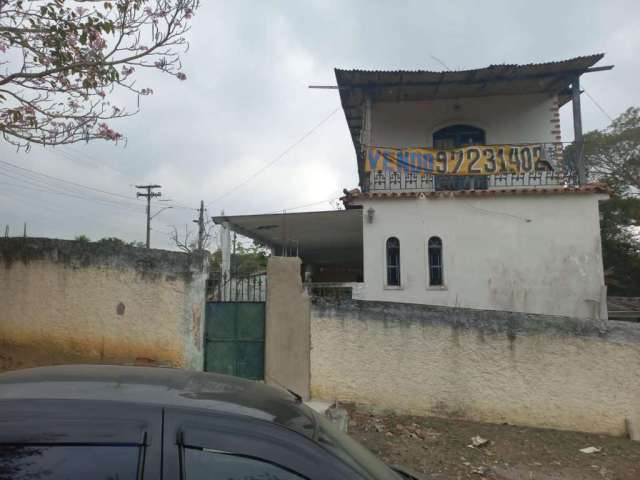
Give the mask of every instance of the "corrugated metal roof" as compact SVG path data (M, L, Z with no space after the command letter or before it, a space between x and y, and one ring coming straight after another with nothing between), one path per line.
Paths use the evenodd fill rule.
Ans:
M555 61L537 63L521 64L493 64L489 66L478 69L454 70L437 71L427 70L378 70L356 69L335 69L336 73L347 74L403 74L433 74L437 75L444 74L467 74L470 72L480 72L495 69L511 68L524 69L530 69L532 72L537 70L546 72L550 71L563 72L567 71L567 67L571 70L583 70L591 66L604 57L604 53L595 54L575 57L570 59Z
M358 210L338 210L334 211L322 211L253 215L223 216L212 217L216 224L228 223L231 229L245 236L256 240L272 247L281 247L293 249L302 258L320 265L360 266L362 261L362 212Z
M357 155L360 156L360 134L363 116L362 107L366 95L370 96L374 102L385 101L413 101L500 95L547 93L558 95L561 105L570 99L569 86L574 76L583 73L603 58L604 54L595 54L559 61L521 65L513 64L493 65L479 69L452 71L438 71L418 70L408 71L355 70L335 69L342 105Z

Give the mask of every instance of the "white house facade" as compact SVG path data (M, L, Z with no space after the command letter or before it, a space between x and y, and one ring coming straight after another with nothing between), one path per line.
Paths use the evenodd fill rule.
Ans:
M502 65L460 72L336 70L337 86L356 152L359 188L344 191L344 211L273 215L218 217L213 220L271 247L275 255L298 255L302 260L305 280L313 285L350 287L353 299L409 303L590 318L606 318L606 295L600 239L598 202L609 198L604 185L588 183L582 159L579 76L610 67L592 67L603 55L594 55L564 61L530 65ZM573 105L575 141L570 144L561 142L559 109L569 101Z
M599 306L604 285L599 226L598 201L607 197L597 193L586 194L532 195L508 195L479 198L460 196L362 199L360 203L365 213L363 217L364 286L356 293L359 299L403 302L590 318L599 314L593 310ZM399 263L399 283L389 279L388 239L397 239ZM370 222L366 213L370 208L374 213Z
M415 147L432 145L433 134L446 127L453 125L471 125L482 129L486 134L486 143L492 145L496 144L531 143L552 143L556 140L558 103L557 98L544 94L531 94L527 95L513 95L474 97L461 99L448 99L424 101L384 102L372 104L371 121L371 144L385 146Z

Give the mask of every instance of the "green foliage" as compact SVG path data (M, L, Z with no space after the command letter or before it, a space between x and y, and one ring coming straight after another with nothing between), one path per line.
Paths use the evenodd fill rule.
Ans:
M139 248L146 248L146 243L138 241L127 242L119 238L115 237L105 237L94 242L95 243L105 245L111 247L122 247L127 246ZM79 242L88 243L92 242L86 234L82 234L75 237L74 240Z
M236 244L236 253L231 258L231 267L232 271L238 271L242 273L253 273L267 270L266 269L268 252L265 248L258 245L255 242L247 248L240 243Z
M617 197L601 204L600 208L603 257L605 268L605 277L608 288L609 294L624 296L640 296L640 243L638 239L638 232L633 230L640 225L640 198L623 198Z
M633 296L640 296L640 199L638 195L640 188L640 108L631 107L622 114L604 131L592 131L585 135L585 161L591 179L607 183L614 192L613 198L600 204L600 219L605 279L610 295Z
M632 107L623 112L605 131L594 131L587 133L584 137L584 148L585 162L590 179L605 182L619 195L629 196L637 194L640 187L640 108Z
M111 246L126 246L138 248L146 248L146 244L144 242L136 241L127 242L119 238L115 237L106 237L97 241L96 243L108 244Z
M255 242L248 247L243 246L241 242L237 242L235 254L231 254L231 272L237 272L241 275L266 271L267 262L269 254L268 250ZM221 271L222 257L222 253L220 249L216 249L211 255L211 262L210 264L212 273Z
M112 246L123 246L127 245L125 241L116 237L106 237L97 241L96 243L104 244L108 244Z

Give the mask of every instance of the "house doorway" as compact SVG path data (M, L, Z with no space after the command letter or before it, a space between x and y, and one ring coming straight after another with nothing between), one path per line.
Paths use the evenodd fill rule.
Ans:
M435 149L450 149L474 145L482 145L486 144L486 136L484 130L470 125L458 124L443 128L433 133L433 144ZM435 190L455 190L488 189L488 176L439 175L435 177Z

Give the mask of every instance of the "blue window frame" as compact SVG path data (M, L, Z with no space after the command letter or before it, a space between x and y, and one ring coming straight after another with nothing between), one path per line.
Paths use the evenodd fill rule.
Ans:
M428 259L429 281L430 286L443 286L443 272L442 241L438 236L434 236L429 238L427 247L428 251Z
M400 241L395 237L390 237L386 242L386 255L387 277L387 286L401 286L400 265Z

